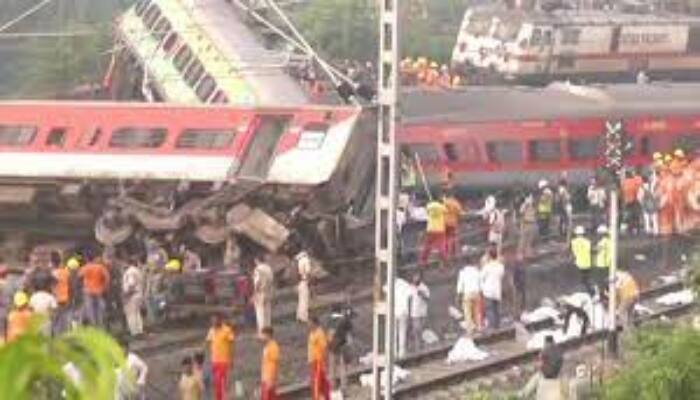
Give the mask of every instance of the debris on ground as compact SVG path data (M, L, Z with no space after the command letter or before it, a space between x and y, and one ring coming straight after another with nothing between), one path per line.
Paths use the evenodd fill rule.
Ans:
M481 361L489 357L488 352L479 349L471 338L461 337L455 344L449 352L446 360L447 364L451 364L469 361Z
M667 306L674 306L690 304L694 301L694 295L691 289L686 289L680 291L669 293L660 297L656 299L656 303Z

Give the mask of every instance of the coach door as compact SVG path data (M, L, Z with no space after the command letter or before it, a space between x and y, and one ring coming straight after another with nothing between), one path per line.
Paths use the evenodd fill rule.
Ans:
M247 148L238 174L242 178L261 180L265 179L274 157L280 139L287 129L289 124L290 116L275 116L267 115L259 117L253 132L252 137L248 142Z

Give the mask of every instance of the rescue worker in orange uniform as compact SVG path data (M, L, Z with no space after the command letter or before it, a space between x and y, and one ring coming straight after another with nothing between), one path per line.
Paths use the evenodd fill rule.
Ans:
M27 332L31 324L33 313L28 305L29 301L29 297L25 291L19 291L14 294L13 300L14 304L14 309L7 315L7 327L6 342L11 342L21 335Z
M448 257L454 258L457 255L459 230L459 221L461 216L465 215L465 211L459 201L452 195L445 194L443 197L443 204L445 208L445 230L446 250Z
M328 342L327 337L316 316L310 316L309 321L308 352L308 360L310 372L311 400L330 400L330 394L331 390L329 381L327 375L327 356Z
M53 276L55 280L55 284L53 289L53 293L59 306L54 313L54 321L53 326L54 334L59 334L68 330L72 321L71 298L71 271L76 270L79 266L79 262L76 258L71 258L66 261L65 265L59 265L53 272Z
M446 227L445 222L446 207L440 202L436 200L432 200L426 205L427 221L425 236L424 236L422 249L420 257L420 261L421 265L426 266L428 258L432 250L438 250L444 267L447 265Z
M273 327L264 327L262 330L262 338L265 343L262 356L261 369L261 400L276 400L277 398L276 390L277 386L277 379L279 367L280 353L278 342L274 338Z
M207 335L206 339L210 346L212 372L215 400L224 400L229 398L226 395L226 389L228 386L228 378L232 365L232 355L234 350L235 332L231 327L223 322L223 317L219 314L215 314L212 318L212 325Z

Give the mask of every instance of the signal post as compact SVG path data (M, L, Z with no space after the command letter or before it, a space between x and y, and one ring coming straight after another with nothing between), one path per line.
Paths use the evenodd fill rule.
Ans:
M377 169L375 218L375 262L373 328L373 379L372 400L393 399L393 369L395 354L395 344L394 291L397 267L395 222L398 181L396 134L398 120L399 66L399 0L379 0L380 13L379 18L380 41L379 46L378 90Z

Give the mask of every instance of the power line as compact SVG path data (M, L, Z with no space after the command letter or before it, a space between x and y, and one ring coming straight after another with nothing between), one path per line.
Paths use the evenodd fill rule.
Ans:
M0 33L1 33L21 22L25 19L41 9L48 4L54 0L43 0L42 2L30 8L26 11L15 18L0 26Z

